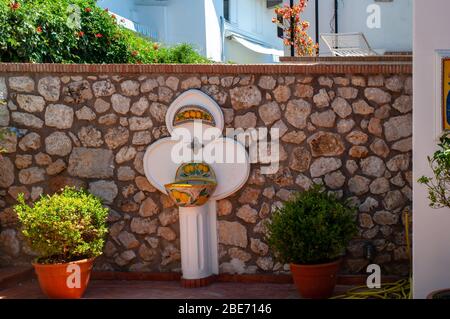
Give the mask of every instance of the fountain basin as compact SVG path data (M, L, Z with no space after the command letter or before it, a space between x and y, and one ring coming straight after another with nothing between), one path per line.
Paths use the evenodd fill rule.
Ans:
M178 207L192 207L201 206L205 204L213 193L216 188L217 184L215 182L207 181L196 180L191 182L177 182L164 185L168 195L174 202Z

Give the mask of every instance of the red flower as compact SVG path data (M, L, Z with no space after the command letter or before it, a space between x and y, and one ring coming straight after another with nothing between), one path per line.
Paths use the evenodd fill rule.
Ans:
M39 25L36 29L37 34L38 33L41 33L42 31L42 27L40 26Z
M16 10L18 10L21 6L21 4L16 1L12 2L11 2L9 6L10 6L11 9L15 11Z
M77 33L78 37L83 37L85 33L82 31L80 31Z
M85 12L89 13L90 12L93 10L89 7L87 7L86 9L85 7Z
M97 38L101 38L104 36L100 33L98 33L94 36Z

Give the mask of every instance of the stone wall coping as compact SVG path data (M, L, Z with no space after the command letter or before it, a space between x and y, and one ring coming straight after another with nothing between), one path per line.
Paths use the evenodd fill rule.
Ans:
M184 64L42 64L20 63L0 63L0 72L15 73L65 73L80 74L84 73L91 74L108 73L131 74L159 74L163 73L168 74L276 74L412 74L412 63L407 61L369 62L343 62L308 63L254 64L244 65L222 64L192 64L188 65Z

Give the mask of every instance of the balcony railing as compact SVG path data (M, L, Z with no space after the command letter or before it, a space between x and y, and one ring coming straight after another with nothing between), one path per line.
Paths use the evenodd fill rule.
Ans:
M158 40L158 32L147 25L145 25L138 23L126 18L119 15L111 12L112 13L110 14L115 16L118 24L128 29L141 34L146 37L148 37L152 39L153 40Z

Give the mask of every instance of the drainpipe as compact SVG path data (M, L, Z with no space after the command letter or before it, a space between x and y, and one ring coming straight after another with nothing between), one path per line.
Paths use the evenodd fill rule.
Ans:
M335 33L339 33L338 26L339 26L338 23L338 0L335 0L334 3L335 3L334 5L334 9L335 25Z
M292 44L294 41L294 37L295 39L294 32L294 27L295 19L291 17L290 25L291 27L291 38ZM291 45L290 52L291 57L293 57L295 56L295 52L294 45ZM292 8L294 5L294 0L290 0L290 7Z
M315 31L316 43L320 42L319 41L319 7L319 0L315 0Z
M224 62L225 62L225 20L223 16L220 17L220 22L221 40L221 61Z

